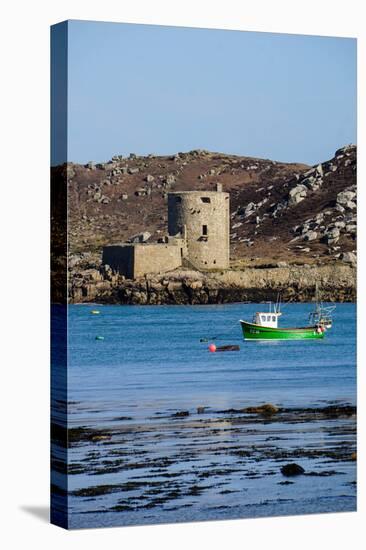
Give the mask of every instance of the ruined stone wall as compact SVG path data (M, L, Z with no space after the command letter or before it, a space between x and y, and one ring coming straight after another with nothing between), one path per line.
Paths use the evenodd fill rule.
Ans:
M119 273L129 279L134 278L135 264L135 246L131 244L122 244L120 245L115 245L107 246L103 247L102 263L110 266L112 270Z
M186 228L187 242L187 258L196 268L204 270L211 269L229 269L229 193L206 191L190 191L184 192L168 193L168 230L170 235L182 234Z
M163 273L177 268L182 265L182 247L172 244L163 244L160 243L156 244L135 244L134 271L134 278L139 277L149 273Z
M167 244L158 243L156 244L143 244L138 243L107 246L103 248L102 264L107 264L111 267L113 271L117 272L129 279L133 279L143 276L148 273L161 273L181 267L183 254L183 241L177 239L175 243Z

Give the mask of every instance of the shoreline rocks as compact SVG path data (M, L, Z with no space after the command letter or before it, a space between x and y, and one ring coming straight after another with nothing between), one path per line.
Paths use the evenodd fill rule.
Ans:
M305 473L305 472L304 468L299 465L295 463L290 463L281 467L281 473L286 477L291 477L300 475Z
M182 269L159 275L146 276L135 280L129 280L102 265L92 265L89 257L85 267L80 267L73 261L69 267L70 282L69 289L69 303L79 303L98 302L108 304L143 305L153 305L220 304L238 302L260 302L274 299L278 291L282 291L282 300L287 301L305 302L314 300L315 282L318 282L322 292L323 301L352 302L356 300L356 268L353 254L343 255L343 260L326 266L291 266L260 268L248 268L207 273Z

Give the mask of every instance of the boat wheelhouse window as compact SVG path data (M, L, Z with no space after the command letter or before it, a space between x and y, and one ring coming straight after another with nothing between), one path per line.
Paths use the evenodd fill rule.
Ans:
M204 203L210 203L211 201L209 197L201 197L201 201Z
M271 315L268 315L267 318L267 322L270 322L271 320Z
M261 321L264 322L266 321L266 316L265 315L261 315Z
M276 318L273 314L272 318L272 322L275 322L276 320Z

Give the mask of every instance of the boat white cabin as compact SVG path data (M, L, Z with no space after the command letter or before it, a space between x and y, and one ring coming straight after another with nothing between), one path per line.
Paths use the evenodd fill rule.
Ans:
M278 319L281 314L280 312L256 312L255 315L254 314L252 323L261 326L272 328L278 328Z

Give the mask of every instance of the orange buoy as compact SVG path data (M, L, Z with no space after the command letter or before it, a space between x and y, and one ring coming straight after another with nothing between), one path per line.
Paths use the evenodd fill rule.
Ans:
M209 345L208 348L210 352L215 352L216 350L216 345L212 343L212 344Z

